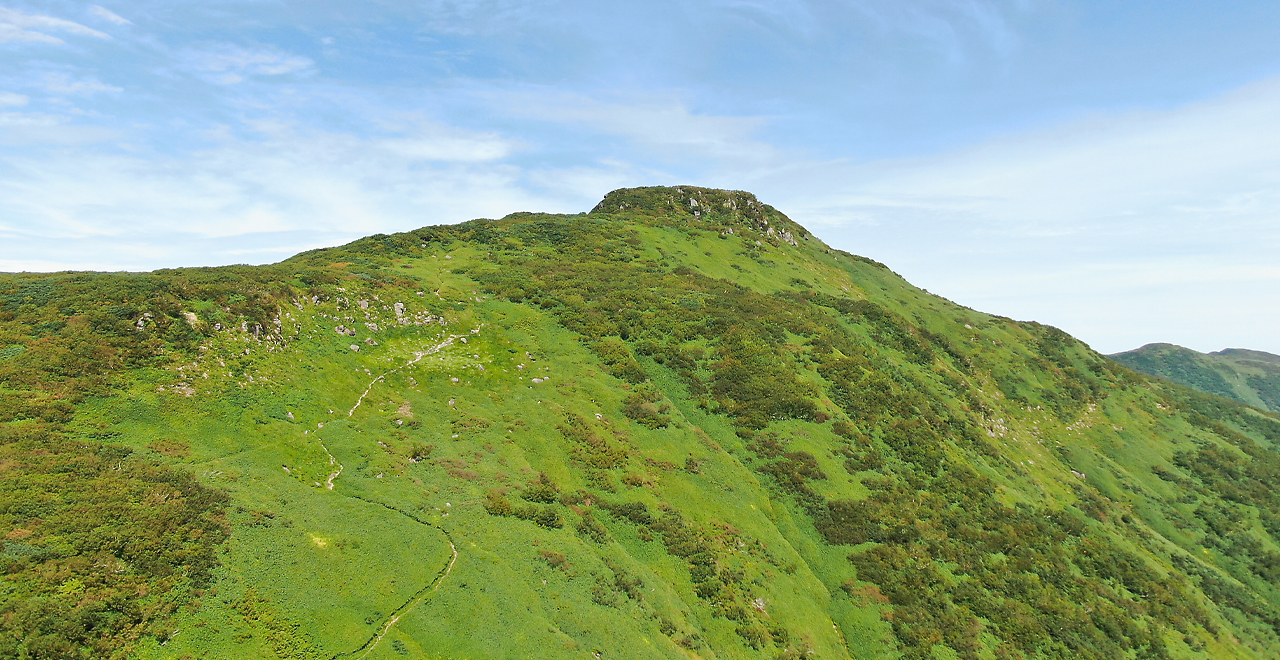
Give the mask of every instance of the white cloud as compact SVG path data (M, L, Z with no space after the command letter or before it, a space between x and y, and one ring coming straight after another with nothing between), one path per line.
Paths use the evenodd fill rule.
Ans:
M90 5L89 12L93 15L104 20L120 25L132 25L132 22L99 5Z
M52 272L72 270L94 270L103 271L122 270L118 265L107 262L98 263L42 260L8 259L0 258L0 272Z
M919 285L985 311L1055 323L1110 352L1152 341L1178 341L1204 351L1223 347L1204 344L1206 338L1280 352L1274 329L1280 321L1280 289L1275 255L1280 253L1280 132L1280 78L1254 84L1218 98L1173 109L1095 117L1051 129L1006 137L935 157L868 163L814 163L765 176L747 185L837 246L884 261Z
M440 0L423 0L425 21L424 29L430 32L447 34L468 35L479 33L488 33L515 25L523 25L542 20L555 13L543 0Z
M82 36L89 36L106 39L110 36L74 22L45 15L35 14L27 14L17 10L0 7L0 43L9 42L28 42L32 43L61 44L65 43L62 39L45 33L49 31L60 31Z
M93 78L75 79L64 73L49 73L38 83L40 87L53 94L66 95L76 95L87 96L102 92L120 93L122 88L106 84Z
M0 112L0 144L9 145L83 145L118 137L118 132L112 129L69 123L69 118L61 115L33 112L11 112Z
M854 174L856 183L830 188L836 192L824 196L831 206L885 221L905 211L971 216L991 231L1029 235L1042 232L1121 234L1145 228L1146 223L1193 228L1198 222L1274 213L1280 209L1280 134L1273 129L1280 121L1280 79L1249 86L1225 97L1169 111L1099 117L1047 131L1006 138L936 157L839 168L841 178Z
M375 140L372 145L394 156L414 161L442 161L471 162L490 161L504 158L511 154L514 145L511 141L491 133L471 133L438 126L427 125L418 128L414 135Z
M1018 37L1008 18L1017 10L1009 7L1009 2L994 2L990 0L919 0L887 3L870 0L860 0L850 5L886 35L905 35L919 40L951 63L958 64L966 60L974 45L1002 56L1011 54L1018 46Z
M19 94L8 92L0 92L0 107L26 106L29 101L29 97Z
M775 148L754 138L754 134L765 122L760 118L705 115L693 112L679 100L667 98L650 98L627 102L606 102L576 94L532 92L518 92L500 96L510 112L517 115L570 125L586 124L596 131L629 138L639 145L655 151L706 158L731 160L739 164L757 164L774 158L779 154Z
M260 123L262 140L248 141L226 137L214 148L170 158L102 153L92 150L0 154L0 222L12 235L1 241L0 257L26 268L40 268L40 262L74 265L73 253L99 268L130 269L241 261L247 258L275 259L287 256L299 245L334 244L366 235L483 217L499 217L518 210L579 211L590 205L574 194L527 192L525 171L500 159L512 150L507 140L494 134L474 134L441 126L414 127L412 132L368 138Z
M594 165L542 169L530 171L527 178L534 187L550 191L560 198L581 200L581 211L593 206L608 192L619 188L650 185L660 182L672 181L671 175L660 171L639 167L627 162L606 159Z
M217 44L198 50L187 50L182 57L187 67L204 74L212 81L221 84L236 84L243 81L246 76L273 76L306 72L314 68L314 60L289 53L273 47L262 47L251 49L231 44Z
M781 27L806 38L811 37L818 31L820 22L815 15L810 3L800 0L719 0L714 6L746 17L754 23L770 28Z

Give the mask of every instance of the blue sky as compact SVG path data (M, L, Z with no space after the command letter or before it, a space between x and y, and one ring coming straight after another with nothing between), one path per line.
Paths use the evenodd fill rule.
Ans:
M501 0L393 2L145 0L95 3L0 0L0 270L127 269L276 261L298 251L367 235L526 210L581 212L616 187L684 183L751 190L836 246L883 261L918 285L979 310L1058 325L1107 353L1165 340L1205 351L1231 346L1280 351L1280 5L1273 2L1198 3L947 0L544 2Z

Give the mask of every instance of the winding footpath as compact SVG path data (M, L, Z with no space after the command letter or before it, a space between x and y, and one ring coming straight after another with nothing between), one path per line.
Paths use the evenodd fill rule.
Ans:
M479 327L470 331L469 335L451 335L444 341L424 351L416 351L412 360L373 379L354 405L348 412L348 417L352 416L356 410L371 391L373 386L388 376L415 364L425 357L436 353L451 345L457 340L466 336L478 334Z
M369 655L405 614L420 604L436 591L445 577L451 573L459 554L452 535L442 527L424 520L413 514L385 503L354 495L345 495L346 497L382 507L406 517L422 525L434 528L444 535L450 547L451 554L449 559L432 580L389 615L379 626L376 633L354 651L335 654L331 659L347 658L364 659ZM373 379L348 413L348 417L352 416L377 383L383 381L387 376L412 366L427 356L437 353L463 337L478 334L481 329L475 328L467 335L453 335L424 351L415 351L412 360ZM329 457L330 465L338 468L328 476L324 486L329 490L334 490L334 480L343 472L343 467L322 442L321 446Z
M343 466L337 463L336 459L322 442L319 444L328 456L330 464L330 466L337 466L337 470L329 474L326 480L326 488L332 491L334 487L333 480L340 475L343 470Z
M423 525L435 528L444 534L451 550L451 555L448 561L430 582L389 615L378 628L378 632L357 649L349 653L337 654L334 658L348 657L360 660L368 656L401 618L405 614L421 603L438 589L444 578L450 574L458 557L458 550L450 533L442 527L430 523L402 510L383 503L355 496L349 496L368 503L378 505L401 514Z

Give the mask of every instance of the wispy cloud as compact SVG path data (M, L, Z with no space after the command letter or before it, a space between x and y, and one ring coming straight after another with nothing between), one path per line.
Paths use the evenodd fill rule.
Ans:
M1245 87L1229 95L1169 111L1103 115L1043 131L993 140L970 148L930 158L883 162L858 169L857 183L833 195L864 212L891 215L907 208L941 214L976 214L984 227L1015 233L1035 233L1050 228L1071 232L1126 232L1156 221L1165 227L1188 227L1210 216L1224 220L1223 211L1234 208L1233 215L1280 212L1280 135L1272 128L1280 122L1280 78Z
M501 159L510 154L512 149L511 142L492 135L469 136L457 134L451 131L435 131L423 137L395 138L377 140L370 145L376 148L409 161L438 161L471 162L491 161Z
M1273 78L1213 99L1170 110L1101 115L1045 130L1009 136L933 157L858 164L843 162L812 163L758 180L752 186L794 217L848 250L876 256L924 287L962 302L1004 314L1056 323L1088 337L1106 300L1144 301L1112 310L1107 332L1098 329L1099 348L1113 352L1158 339L1217 350L1205 337L1234 337L1236 345L1275 345L1271 330L1280 319L1280 294L1274 257L1280 250L1280 136L1280 79ZM1230 331L1188 319L1216 319L1234 304Z
M0 7L0 43L9 42L23 42L59 45L66 43L60 38L47 33L52 32L64 32L76 35L108 39L109 35L74 22L50 16L38 14L28 14L17 10Z
M523 91L498 95L512 114L572 126L586 126L597 132L624 137L647 149L682 156L694 155L700 158L744 160L754 165L777 155L776 148L756 139L755 134L765 123L764 118L708 115L692 111L678 98L650 96L644 98L609 101L578 94L568 94L551 91Z
M279 122L273 126L261 125L263 140L236 139L226 132L218 146L172 158L81 150L73 160L61 152L38 156L0 156L0 206L6 210L3 225L14 236L6 241L9 246L28 245L23 254L32 261L62 262L55 245L84 250L91 244L131 244L137 249L120 253L114 269L182 265L182 255L198 254L200 263L236 261L255 254L272 259L282 257L293 246L325 238L334 243L373 233L503 215L519 210L581 210L586 204L574 194L529 192L525 171L500 159L511 150L510 141L493 133L473 133L434 125L414 127L413 131L369 137L294 128ZM198 245L218 245L218 252L193 250Z
M250 48L225 43L211 45L203 48L186 50L182 55L182 59L188 68L205 75L212 81L222 84L236 84L242 82L246 76L275 76L307 72L313 69L315 62L309 58L289 53L278 48L270 46Z
M803 36L811 36L818 32L820 24L811 3L804 0L721 0L712 5L716 8L746 17L754 23L768 29L785 29Z
M6 92L0 92L0 107L26 106L29 101L29 97L21 94Z
M1016 32L1011 25L1009 17L1018 11L1014 3L985 0L922 0L887 3L870 0L859 0L850 4L886 35L903 35L917 39L952 63L961 63L975 47L1002 55L1011 54L1019 42Z
M118 25L132 25L132 22L101 6L97 5L90 5L89 12L94 16Z
M0 143L9 146L21 145L62 146L88 145L119 136L119 132L115 129L73 123L70 118L64 115L39 112L18 112L0 112ZM0 202L1 209L4 202Z
M423 5L425 20L423 28L427 32L444 34L467 35L492 32L513 27L524 27L554 13L549 11L545 0L530 1L526 0L424 0Z
M90 96L94 94L105 92L116 93L123 91L120 87L106 84L92 77L76 79L65 73L48 73L38 83L39 87L53 94L64 95Z

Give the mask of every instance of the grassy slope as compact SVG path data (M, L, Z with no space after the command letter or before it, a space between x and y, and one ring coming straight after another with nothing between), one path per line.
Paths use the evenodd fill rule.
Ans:
M1209 393L1234 399L1259 408L1280 412L1280 357L1264 352L1239 349L1231 349L1205 354L1170 344L1149 344L1141 348L1109 356L1117 361L1135 370Z
M85 439L108 438L229 492L231 529L212 588L166 619L165 634L145 637L132 651L139 658L228 657L613 658L898 657L1019 657L1028 647L1048 656L1083 657L1092 652L1063 629L1019 648L1013 618L1000 625L961 599L964 569L930 548L947 547L925 509L896 525L929 541L840 543L831 503L864 500L882 482L923 484L913 501L928 503L930 477L888 429L842 396L830 366L860 350L902 397L921 392L963 431L934 434L943 465L965 466L994 486L984 505L1029 519L1065 510L1080 527L1077 549L1101 548L1135 564L1145 583L1073 559L1055 564L1104 596L1075 594L1079 603L1119 603L1115 616L1137 627L1098 645L1100 657L1266 658L1278 651L1275 578L1256 569L1279 548L1264 522L1268 504L1239 495L1230 502L1186 457L1204 446L1253 465L1270 456L1267 419L1109 365L1087 348L1046 329L968 310L921 291L874 262L831 250L779 216L724 211L750 198L694 189L634 192L588 216L535 215L366 239L346 247L300 255L280 266L279 331L223 320L224 331L212 329L218 306L192 294L182 304L198 312L195 340L125 374L112 392L80 402L66 432ZM734 355L786 362L781 384L805 393L811 411L754 421L727 396L698 390L697 382L721 383L727 333L754 323L748 311L715 336L689 335L667 352L615 334L629 312L592 307L591 287L610 288L606 277L575 293L544 283L535 299L500 279L514 273L523 281L618 252L604 267L649 272L666 311L640 308L631 328L657 327L663 314L713 315L717 280L737 282L739 299L777 305L775 318L818 319L820 332L798 324L769 341L751 333ZM918 589L978 631L966 639L928 636L938 624L906 621L912 594L871 576L870 552L880 546L918 553L910 570L939 577ZM871 302L895 315L879 324L817 305L815 296ZM1159 613L1154 589L1178 589L1194 611L1183 619ZM982 555L995 569L971 574L1031 576L1036 567L999 568L1006 551ZM549 513L543 524L502 514L495 501ZM644 502L653 522L640 523L605 506ZM543 473L563 497L541 504L531 485ZM796 246L763 231L760 216L792 233ZM857 470L850 456L882 456L879 468ZM701 557L713 557L717 578L695 577ZM814 340L837 335L850 342L827 353ZM989 586L1015 609L1015 586ZM697 217L681 202L686 195L703 200ZM697 295L661 283L682 276ZM701 354L690 371L671 356ZM1062 619L1089 615L1063 601ZM21 285L47 276L6 276ZM159 275L199 279L200 271Z

